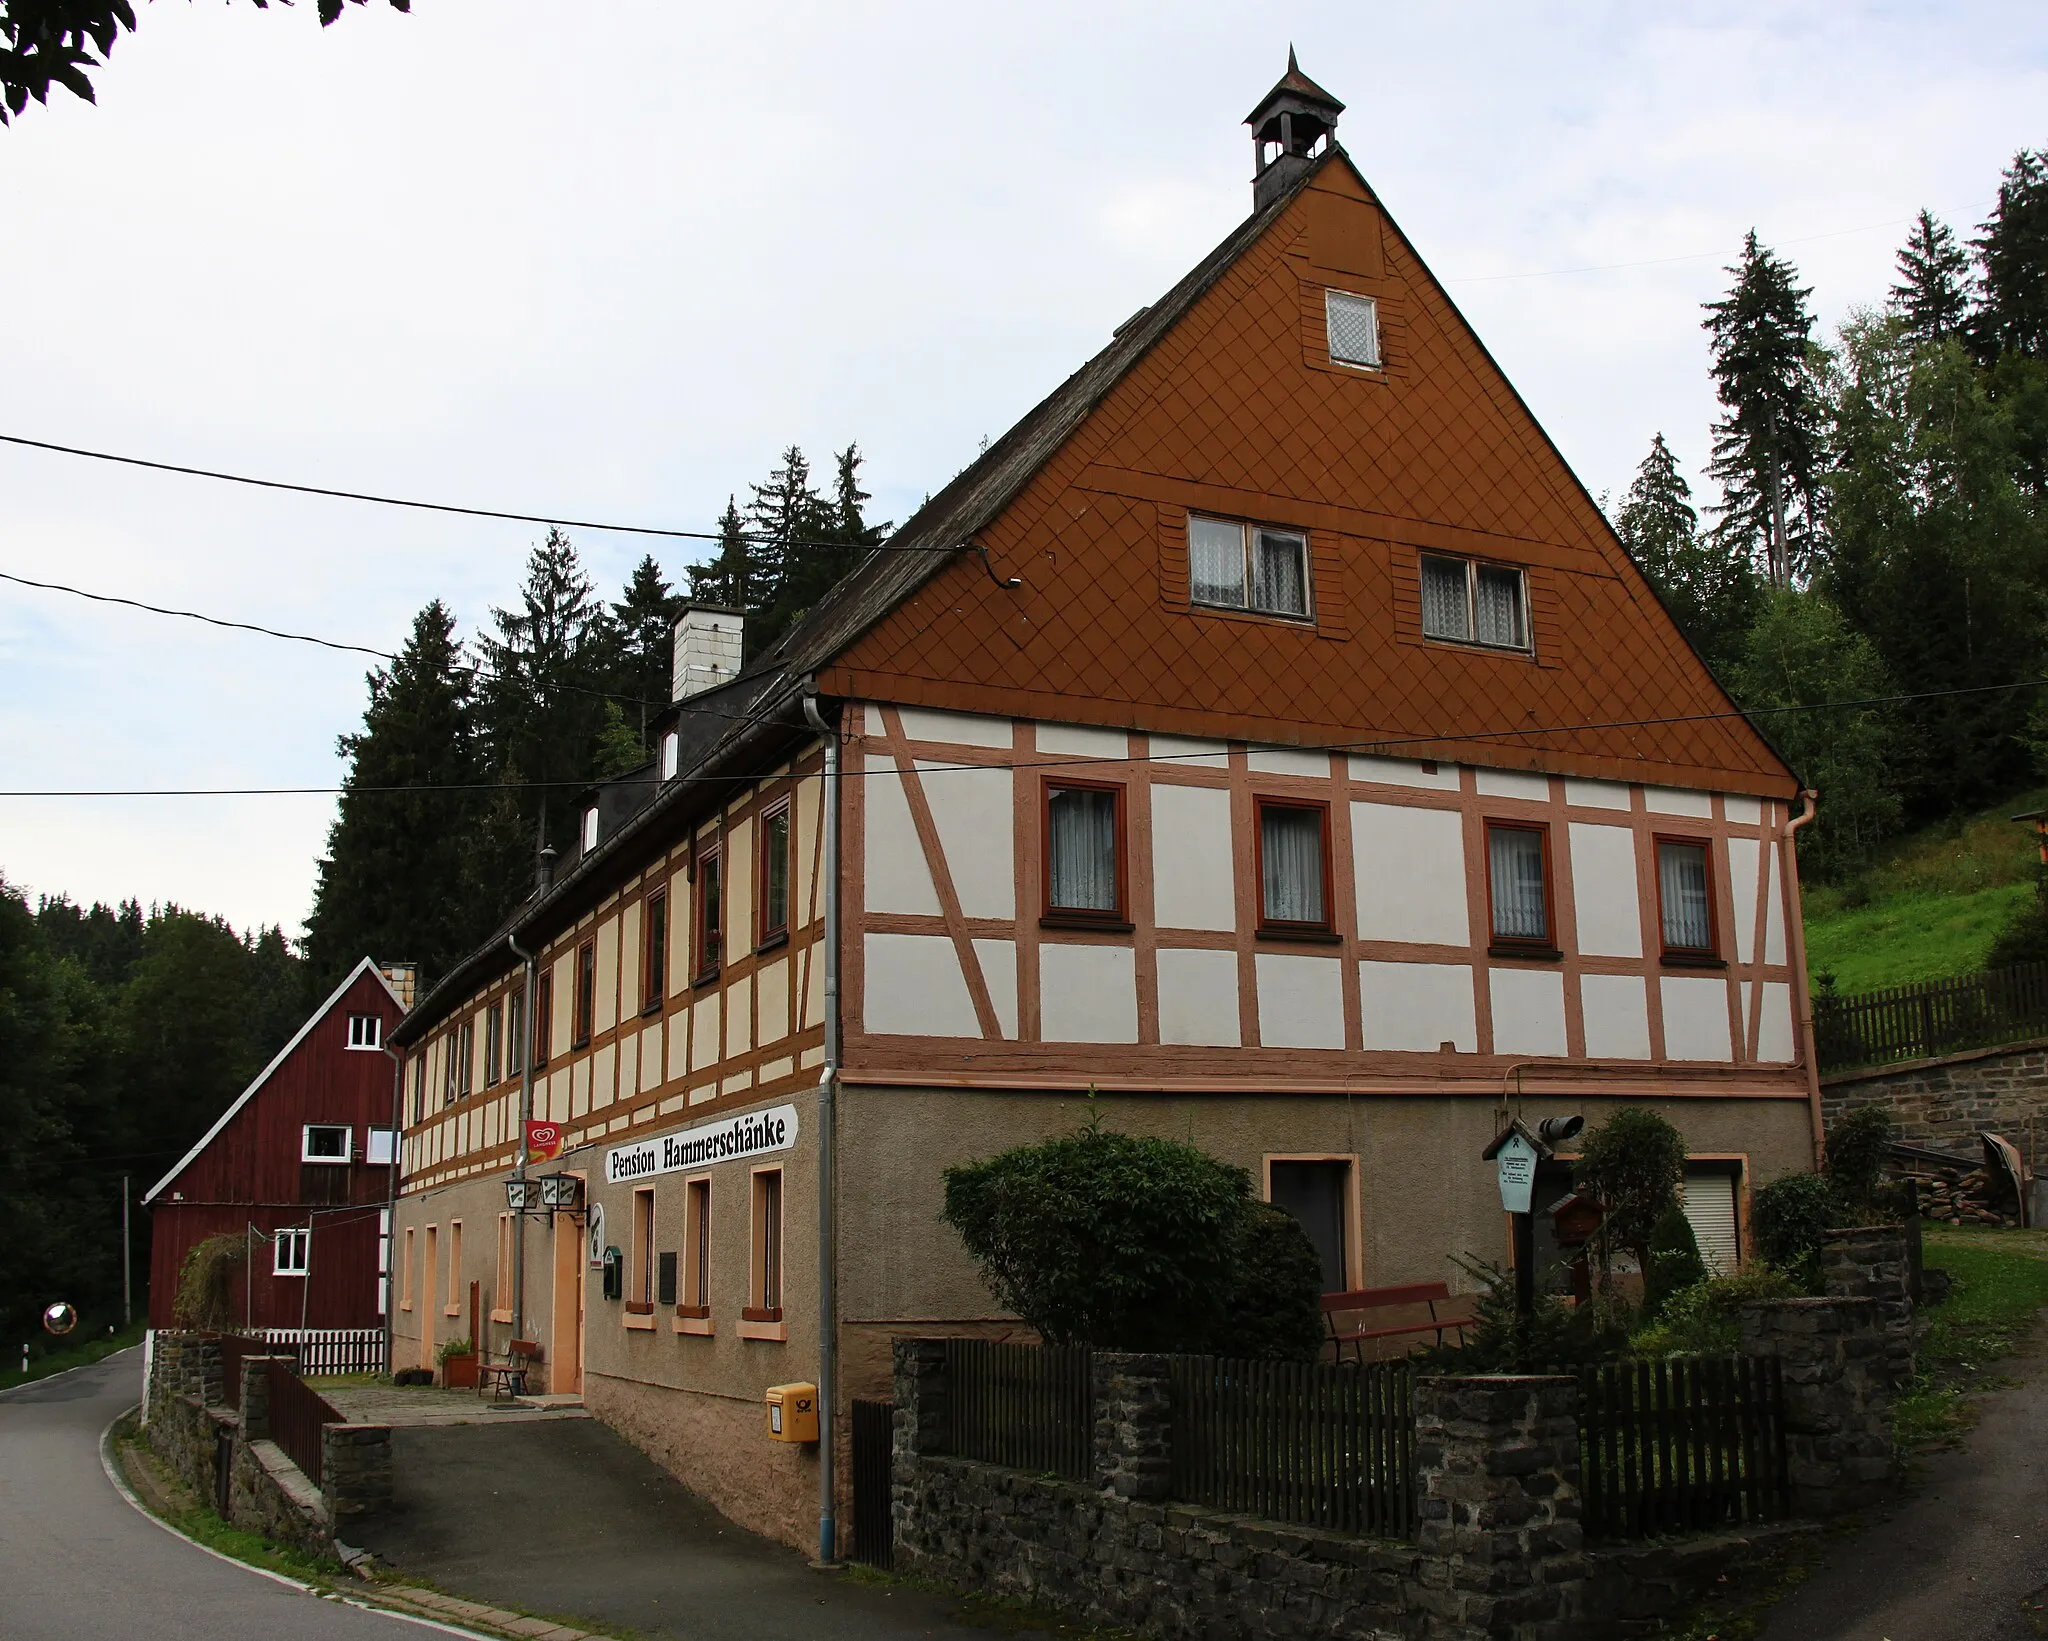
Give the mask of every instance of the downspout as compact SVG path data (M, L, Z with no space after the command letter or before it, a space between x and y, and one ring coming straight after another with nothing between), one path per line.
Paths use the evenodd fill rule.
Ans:
M1787 893L1786 912L1793 983L1799 999L1801 1041L1807 1072L1815 1168L1824 1160L1825 1137L1812 1006L1795 845L1796 833L1816 818L1817 790L1806 789L1799 792L1804 806L1802 813L1789 822L1781 837L1781 870Z
M521 1115L514 1178L525 1181L528 1167L528 1137L533 1105L533 1045L535 1038L536 957L518 945L515 936L507 935L508 949L523 962L520 1053L521 1065ZM525 1230L527 1215L523 1210L515 1216L513 1321L512 1332L513 1339L525 1339L523 1308L526 1264Z
M387 1201L384 1229L384 1362L386 1376L395 1371L395 1313L397 1298L397 1276L394 1257L397 1247L396 1207L400 1172L400 1136L402 1127L405 1056L389 1047L380 1037L380 1047L394 1061L394 1083L391 1134L391 1154L388 1166Z
M824 755L824 1060L818 1091L818 1251L819 1347L817 1404L820 1436L818 1565L837 1565L836 1484L836 1389L837 1323L835 1166L836 1162L836 1102L841 1056L839 996L841 751L838 734L819 713L816 695L806 694L803 704L806 720L823 741Z

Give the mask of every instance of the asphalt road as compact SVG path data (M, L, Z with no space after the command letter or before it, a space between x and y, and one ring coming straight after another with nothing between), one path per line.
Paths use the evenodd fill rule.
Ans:
M393 1641L433 1632L415 1624L313 1596L203 1551L166 1531L126 1502L103 1471L99 1451L100 1433L141 1395L141 1351L121 1352L91 1367L0 1394L0 1636L7 1641L96 1641L125 1636L161 1641Z

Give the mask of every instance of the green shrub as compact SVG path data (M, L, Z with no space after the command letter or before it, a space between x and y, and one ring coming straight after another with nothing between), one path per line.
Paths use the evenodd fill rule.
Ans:
M1630 1338L1631 1355L1654 1358L1676 1355L1718 1355L1734 1353L1739 1343L1741 1306L1752 1302L1796 1296L1795 1284L1783 1274L1759 1262L1736 1275L1709 1278L1669 1295L1655 1324Z
M1707 1281L1709 1273L1698 1249L1695 1233L1681 1206L1675 1202L1657 1221L1651 1232L1648 1267L1645 1273L1644 1315L1656 1317L1671 1296Z
M468 1337L445 1340L436 1349L436 1362L444 1365L451 1358L464 1358L473 1356L475 1352L474 1344Z
M1459 1258L1457 1265L1480 1285L1473 1320L1463 1330L1458 1344L1432 1347L1416 1353L1416 1363L1427 1371L1460 1374L1540 1371L1620 1358L1627 1346L1626 1309L1604 1304L1572 1306L1559 1296L1538 1294L1527 1321L1517 1315L1515 1272L1498 1266Z
M1802 1293L1817 1294L1821 1286L1820 1257L1821 1235L1826 1228L1841 1223L1846 1214L1832 1181L1821 1174L1784 1175L1755 1193L1752 1215L1757 1251L1766 1264L1786 1275Z
M1236 1281L1229 1305L1211 1346L1215 1354L1270 1359L1313 1361L1320 1353L1326 1333L1319 1300L1322 1283L1321 1258L1301 1225L1290 1213L1267 1202L1247 1201L1239 1228Z
M1878 1206L1881 1186L1895 1129L1890 1113L1882 1107L1871 1105L1845 1114L1825 1136L1825 1171L1841 1203L1866 1212Z
M1600 1126L1587 1131L1574 1173L1576 1186L1593 1194L1606 1211L1592 1251L1604 1274L1609 1267L1614 1249L1633 1254L1641 1271L1649 1272L1651 1235L1659 1220L1677 1203L1685 1165L1685 1144L1678 1130L1660 1114L1641 1107L1623 1107L1613 1112Z

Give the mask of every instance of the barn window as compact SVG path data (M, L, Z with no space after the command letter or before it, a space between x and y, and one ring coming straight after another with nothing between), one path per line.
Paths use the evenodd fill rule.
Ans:
M347 1163L352 1160L352 1130L348 1125L308 1124L303 1128L302 1145L302 1162Z
M357 1014L349 1016L347 1047L352 1050L375 1050L381 1047L381 1018L376 1015Z
M280 1276L307 1276L310 1265L310 1227L288 1228L280 1228L275 1234L273 1274Z

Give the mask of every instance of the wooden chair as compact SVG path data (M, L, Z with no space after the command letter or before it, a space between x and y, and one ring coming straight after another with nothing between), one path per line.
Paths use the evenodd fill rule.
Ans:
M1440 1346L1446 1329L1464 1329L1465 1319L1442 1316L1437 1307L1451 1299L1447 1283L1433 1282L1324 1294L1320 1301L1337 1359L1341 1361L1346 1344L1352 1347L1355 1358L1363 1362L1363 1343L1378 1339L1433 1332ZM1340 1327L1339 1318L1392 1309L1427 1305L1430 1320L1377 1327L1358 1325Z
M484 1361L478 1367L478 1392L480 1396L487 1386L494 1392L494 1400L525 1395L527 1391L527 1377L532 1367L543 1359L542 1345L536 1341L514 1339L509 1342L506 1357L500 1362Z

